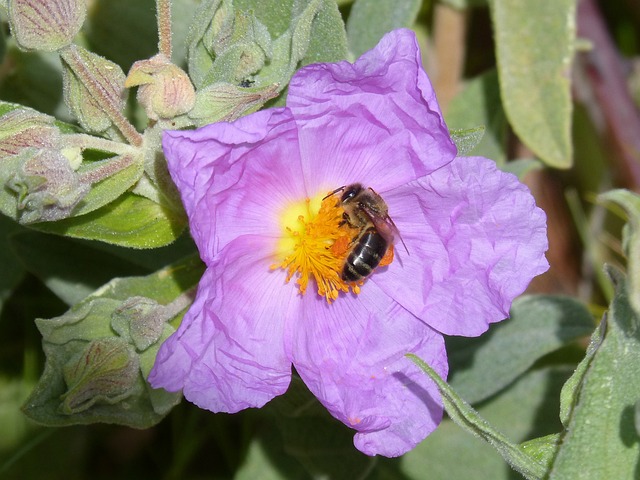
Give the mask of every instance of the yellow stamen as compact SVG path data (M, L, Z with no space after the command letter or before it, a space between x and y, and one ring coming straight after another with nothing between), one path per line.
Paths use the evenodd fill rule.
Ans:
M330 303L338 298L340 292L349 292L349 290L359 293L359 284L346 282L341 279L341 274L346 257L349 253L351 240L359 233L343 221L343 211L338 197L332 196L322 200L322 196L313 199L309 199L289 207L282 215L284 234L277 246L277 256L283 259L281 263L272 265L272 269L281 268L287 271L287 282L296 275L296 283L301 294L305 294L310 278L315 279L318 295L323 296Z

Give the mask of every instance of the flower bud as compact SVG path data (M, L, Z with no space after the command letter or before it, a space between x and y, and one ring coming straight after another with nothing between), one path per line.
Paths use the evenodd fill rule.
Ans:
M164 326L167 320L164 310L166 309L156 301L149 298L138 296L134 296L123 302L121 306L116 309L112 315L112 328L121 336L125 338L129 337L132 341L138 351L144 351L159 340L163 332Z
M67 414L72 414L84 411L93 406L97 402L115 403L133 394L139 374L139 360L133 348L124 340L120 338L104 338L91 341L79 356L69 361L63 368L63 376L68 389L62 397L62 411Z
M242 88L229 83L219 82L198 91L194 108L188 115L198 125L203 125L219 121L231 121L235 120L243 115L257 110L268 100L278 95L279 85L274 84L263 87L256 87Z
M125 107L127 91L124 87L125 76L121 68L116 64L100 56L81 47L74 45L60 53L63 61L63 90L65 102L82 127L89 132L98 133L119 140L118 134L113 132L114 128L112 112L123 112Z
M153 120L168 119L184 114L192 109L195 101L195 90L188 76L182 69L171 63L169 59L162 54L158 54L150 59L136 62L131 69L125 83L125 87L139 86L137 96L138 102L144 107L148 117Z
M60 133L58 129L54 124L54 118L30 109L21 107L10 111L0 117L0 155L5 156L15 155L24 149L29 147L44 148L55 148L59 146L60 138Z
M29 50L55 51L69 45L82 26L86 15L86 0L8 0L8 11L12 32L19 46L24 49Z
M33 153L33 149L25 149L20 155L24 157L20 168L7 183L7 187L17 194L17 209L20 223L27 224L43 221L51 221L69 217L73 209L89 191L90 185L81 182L78 176L71 167L67 158L58 151L51 149L42 149Z

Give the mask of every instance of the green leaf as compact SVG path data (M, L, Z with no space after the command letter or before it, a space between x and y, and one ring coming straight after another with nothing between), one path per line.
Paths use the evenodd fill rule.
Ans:
M563 387L560 398L560 419L564 426L568 426L572 410L577 401L580 389L587 371L592 360L604 337L604 328L607 322L600 322L591 335L590 341L584 357L577 367L573 374L567 381Z
M581 383L573 396L567 428L551 470L550 479L586 479L599 478L624 479L637 478L640 449L640 439L634 423L635 406L640 398L640 318L631 306L625 277L610 268L609 273L616 288L616 293L607 318L603 320L590 348L591 354L583 361L585 365ZM605 337L600 341L601 333Z
M627 268L628 276L628 288L630 292L630 302L636 313L640 314L640 196L627 190L617 189L606 193L599 196L599 200L615 202L625 210L628 216L628 222L627 226L623 232L623 245L628 262Z
M311 477L299 463L284 453L280 445L281 441L271 430L269 436L265 439L255 439L250 445L243 463L236 472L233 480L256 480L254 479L267 480L306 479Z
M268 404L265 410L272 415L275 424L281 435L284 450L305 468L312 478L322 478L343 479L364 478L371 469L375 460L360 453L353 447L353 436L355 432L344 425L332 419L327 411L310 392L299 377L294 376L290 386L285 395L278 397Z
M124 164L130 163L130 165L100 181L92 184L89 191L72 213L73 216L79 216L93 211L113 201L122 195L140 179L144 171L143 162L136 157L123 156L121 157L116 157L94 162L85 162L77 171L81 178L87 178L101 169L108 169L117 162Z
M546 454L541 454L542 448L548 448L552 437L549 433L557 431L561 428L557 416L557 405L549 402L550 398L557 398L563 383L571 372L571 367L550 367L544 369L531 371L519 379L507 389L478 407L480 414L489 422L511 438L519 442L537 435L543 436L520 444L521 448L530 456L539 459L539 463L545 463ZM413 450L402 456L402 471L412 479L419 480L426 478L433 480L469 479L512 480L519 477L510 470L496 451L488 444L469 434L449 419L445 418L436 430Z
M473 150L479 144L483 137L485 130L484 126L475 127L475 128L452 130L448 131L452 140L456 146L458 156L464 156Z
M255 77L258 85L278 83L281 91L285 88L298 65L305 56L310 43L314 21L322 5L326 0L307 0L300 3L298 10L293 10L289 28L273 42L273 57L270 63L264 66Z
M428 364L413 354L406 355L411 360L436 383L441 393L444 406L447 413L451 419L468 432L481 438L493 446L510 465L528 479L543 479L546 470L544 465L538 462L535 458L528 455L519 445L515 444L483 418L480 414L461 398L457 394Z
M159 422L180 399L180 394L152 389L146 381L159 347L174 330L170 322L179 319L188 303L184 292L194 288L203 272L203 266L197 257L191 257L145 277L116 278L73 307L63 315L52 319L39 319L35 322L43 336L43 348L47 357L44 372L33 392L23 407L23 411L34 421L51 426L104 422L146 428ZM141 297L145 299L145 306L156 305L154 310L139 308Z
M311 27L311 34L307 50L300 62L301 65L306 65L314 63L329 62L337 62L346 59L348 55L347 36L341 14L333 0L324 0L321 4Z
M461 396L471 403L475 403L488 397L511 383L534 364L541 357L591 333L594 325L592 316L583 304L568 296L521 296L512 305L511 318L498 325L494 325L488 333L480 337L474 338L453 337L447 338L447 348L451 367L450 384Z
M267 85L278 84L279 92L284 91L296 69L301 65L316 62L341 60L346 56L346 37L342 20L336 5L332 0L301 0L295 2L291 10L291 17L289 27L273 41L273 54L270 62L262 68L255 78L257 85ZM284 105L284 94L270 103L270 107ZM273 31L274 25L269 16L267 26Z
M293 12L295 0L235 0L234 4L236 8L245 12L253 12L258 20L266 26L272 38L280 37L289 27Z
M0 275L0 313L2 310L3 304L23 277L25 273L25 269L17 259L13 252L9 247L11 237L14 233L23 231L23 227L3 215L0 215L0 265L2 265L2 275Z
M554 433L545 436L532 439L521 444L521 448L531 457L540 464L544 464L547 468L551 467L554 458L557 452L561 439L561 435L558 433ZM552 398L550 394L547 398Z
M55 222L41 223L30 225L35 229L50 233L55 233L72 237L93 240L98 240L117 245L133 248L155 248L170 244L179 236L186 226L186 219L183 214L164 208L159 204L148 199L131 193L125 193L120 198L101 208L85 215Z
M459 10L466 9L473 7L482 7L486 6L489 0L441 0L441 2Z
M504 108L511 125L521 140L548 165L559 168L569 168L572 163L571 121L572 115L572 104L570 88L570 65L574 53L576 0L558 0L550 2L534 2L519 0L491 0L490 4L495 37L500 84Z
M193 14L200 2L197 0L172 0L172 10L171 14L172 18L172 61L177 65L183 66L187 64L187 38L189 29L193 21ZM157 32L153 28L153 37L157 36ZM140 56L138 59L147 57ZM131 2L127 2L128 6Z
M483 156L494 160L501 167L506 161L507 134L508 127L500 96L497 72L493 70L469 81L461 92L452 99L445 114L445 119L450 129L457 130L473 130L479 125L484 126L484 135L477 145L473 150L473 155ZM465 155L470 152L467 149L464 153L458 152L459 155Z
M521 180L529 172L542 169L544 166L538 159L532 158L520 158L508 162L504 164L500 167L503 171L514 174Z
M0 451L4 453L11 448L16 448L23 442L29 431L33 430L33 424L23 415L19 414L19 407L24 402L33 386L21 379L9 379L4 377L0 377L0 429L3 433L0 436Z
M212 67L214 61L211 44L217 32L211 31L213 28L212 24L216 13L222 0L204 0L195 12L190 27L187 37L188 65L188 72L191 79L197 89L205 87L204 80L207 74Z
M185 257L198 254L197 248L191 237L188 233L184 233L174 242L168 245L151 249L137 250L116 245L99 242L91 242L91 247L123 260L131 264L136 265L148 271L153 271L158 270Z
M23 52L14 47L9 47L5 61L13 67L0 84L0 96L4 101L18 103L64 120L72 119L63 101L62 84L62 68L57 53L33 52Z
M95 0L89 10L84 30L92 51L108 58L116 63L126 72L136 60L148 58L157 53L158 38L156 16L156 6L154 0ZM182 2L173 1L174 5L182 3L185 8L189 8Z
M354 56L358 57L375 46L385 33L398 28L411 27L415 21L421 6L421 0L398 0L391 2L387 0L356 0L353 5L347 23L347 33L350 51Z
M23 231L11 236L10 240L11 246L26 269L37 277L52 291L68 305L72 305L82 300L99 287L115 277L133 275L141 275L150 271L125 260L95 249L90 243L32 231ZM70 262L71 257L74 261Z

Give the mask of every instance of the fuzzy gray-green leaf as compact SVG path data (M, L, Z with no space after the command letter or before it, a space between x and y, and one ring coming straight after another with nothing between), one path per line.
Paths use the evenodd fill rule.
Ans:
M630 304L626 281L623 275L610 269L609 273L616 286L616 293L607 318L600 327L600 332L594 340L590 355L585 361L579 384L574 386L573 400L568 411L568 424L550 474L549 479L628 479L637 477L638 459L640 455L640 437L636 431L634 417L636 403L640 397L640 319Z
M179 318L189 299L184 290L192 291L203 271L201 262L195 257L190 257L149 275L140 277L114 278L61 316L49 319L38 319L36 323L43 337L43 347L47 357L44 371L36 387L23 407L24 412L32 419L45 425L56 426L102 422L146 428L157 423L180 400L180 394L153 389L145 382L159 347L174 330L170 322ZM157 310L166 305L161 323L150 326L137 314L153 312L130 309L142 297ZM177 303L178 308L168 308Z
M519 297L513 304L510 312L511 318L500 324L494 325L486 335L476 338L451 337L447 339L447 348L450 353L451 376L449 380L452 387L464 398L471 403L481 401L505 387L521 375L543 356L588 335L593 331L594 319L583 304L569 297L540 295Z
M507 131L508 127L500 96L497 73L493 70L469 81L461 92L452 99L445 114L445 119L450 129L457 130L467 130L476 128L480 125L484 127L484 134L472 152L458 153L463 156L467 153L493 159L501 167L506 160Z
M413 354L406 355L411 360L436 383L440 391L445 409L450 418L462 428L492 445L511 466L529 480L539 480L543 478L546 470L544 465L535 458L527 454L521 447L510 440L488 422L453 390L428 364Z
M599 197L602 201L609 201L617 203L624 209L628 216L627 228L623 232L623 245L628 262L627 268L628 274L628 286L630 303L638 314L640 314L640 196L632 191L620 189L607 192Z
M170 210L151 200L131 193L126 193L114 201L85 215L66 219L55 222L33 224L32 227L42 231L66 235L72 237L93 240L99 240L107 243L134 248L155 248L170 244L178 238L186 226L186 219L184 214Z
M570 78L571 61L573 56L576 30L575 19L576 0L560 0L540 2L517 0L490 0L490 5L495 37L501 92L505 110L510 123L521 140L548 165L559 168L569 168L573 160L571 134L572 106Z
M392 2L387 0L356 0L353 5L347 23L347 33L350 52L356 57L373 48L386 32L399 28L412 26L419 12L422 0L397 0Z

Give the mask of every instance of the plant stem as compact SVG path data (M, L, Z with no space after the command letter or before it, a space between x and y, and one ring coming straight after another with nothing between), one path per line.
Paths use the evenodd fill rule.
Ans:
M178 297L164 307L165 309L166 318L168 319L172 318L176 316L183 310L192 304L195 298L197 287L198 286L194 286L180 294Z
M65 147L77 147L83 150L88 149L92 149L105 152L110 152L118 155L122 155L134 153L135 149L131 145L83 133L72 133L63 136Z
M599 113L604 119L604 127L612 144L613 150L617 155L611 155L619 184L627 188L636 189L640 188L640 136L640 115L634 104L625 79L619 53L611 37L595 0L583 0L578 3L577 15L578 27L578 35L589 40L593 46L591 51L578 55L576 65L578 72L588 80L594 99L587 99L586 104L600 109Z
M107 178L112 176L130 166L134 163L134 157L131 155L122 155L103 162L102 165L92 170L86 171L80 174L81 181L86 184L94 184Z
M157 16L159 41L158 46L159 52L170 60L172 53L172 40L171 17L171 0L156 0L157 8Z

